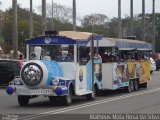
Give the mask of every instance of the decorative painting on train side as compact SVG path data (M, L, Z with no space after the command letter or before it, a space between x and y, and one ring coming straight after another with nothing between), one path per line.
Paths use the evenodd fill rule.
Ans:
M81 66L79 69L79 87L78 87L80 91L82 91L86 89L87 87L86 88L87 83L86 72L86 66Z
M119 86L120 86L124 83L122 82L127 82L128 81L126 73L127 73L127 65L123 63L121 64L117 63L113 63L113 83L118 85Z
M142 61L140 62L141 66L141 70L140 79L140 83L143 83L149 80L150 80L150 65L149 61Z
M94 66L94 71L96 78L98 81L102 81L102 64L100 63L95 63Z
M79 71L79 79L81 83L83 80L83 72L82 67Z
M134 61L130 61L126 64L129 64L127 66L128 72L127 70L129 77L129 79L138 78L139 78L140 83L143 83L149 80L150 80L150 67L148 66L150 66L148 61L144 61L136 62L138 61L132 62Z

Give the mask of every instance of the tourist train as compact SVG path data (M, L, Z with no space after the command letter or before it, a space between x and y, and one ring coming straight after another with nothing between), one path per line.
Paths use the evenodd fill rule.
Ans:
M20 76L15 77L10 83L6 90L9 95L17 95L19 104L22 106L28 105L30 99L35 97L42 96L48 97L51 102L59 98L65 105L70 105L72 102L72 96L85 96L89 100L95 99L95 95L102 90L108 89L111 90L115 90L120 88L124 88L127 92L131 92L139 89L139 87L147 87L147 83L150 79L150 63L148 58L150 53L152 49L150 44L145 42L135 40L121 39L106 38L100 35L92 33L85 32L71 31L52 31L46 31L46 35L32 38L26 40L26 62L21 69Z

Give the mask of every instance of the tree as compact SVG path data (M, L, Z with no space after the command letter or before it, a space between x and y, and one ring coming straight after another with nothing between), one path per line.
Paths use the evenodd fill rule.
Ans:
M23 45L25 44L25 39L28 39L29 37L29 11L26 9L22 8L21 9L19 5L18 4L17 10L18 14L17 14L18 19L17 23L18 21L18 44L20 45L18 49ZM13 9L11 8L7 10L4 13L5 18L3 22L2 37L4 38L6 47L5 46L6 50L5 50L6 52L10 51L11 47L9 45L13 44L12 43L12 33L11 35L12 31L11 27L12 25L12 11ZM37 36L41 35L41 16L34 13L33 12L34 16L34 21L33 25L34 27L34 31L33 36ZM25 51L24 49L23 51Z
M81 19L82 31L92 32L93 29L93 32L100 34L104 34L102 35L107 36L107 30L108 32L107 27L107 23L109 20L107 16L103 14L89 14L91 15L87 15L82 18L84 19Z
M92 14L88 15L84 16L85 17L81 20L81 24L83 27L88 26L92 26L94 23L95 26L99 26L103 25L109 21L107 20L109 20L107 16L103 14Z
M50 4L48 3L46 6L47 24L47 30L52 30L53 28L54 27L54 30L73 30L71 29L69 28L72 27L73 27L72 22L72 9L68 7L61 5L60 5L56 3ZM37 9L41 12L42 7L40 5ZM53 25L54 22L54 26L53 27L52 25Z
M155 16L155 46L156 44L155 49L156 47L155 51L160 53L160 46L159 48L160 42L160 13L156 13Z
M108 26L108 30L107 33L108 31L108 36L107 37L117 38L118 36L118 28L117 24L118 22L118 18L112 18L108 23L107 28Z
M58 3L53 3L53 7L52 8L52 4L48 3L46 6L47 17L50 18L52 18L52 12L53 14L53 18L56 20L58 20L64 23L71 22L72 20L72 9L68 7L62 5L56 4ZM40 12L42 7L40 5L37 9L38 9Z

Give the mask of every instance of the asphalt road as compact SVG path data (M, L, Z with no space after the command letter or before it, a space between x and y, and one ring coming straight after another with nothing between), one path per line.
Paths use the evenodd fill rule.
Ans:
M74 119L79 120L92 119L96 118L95 114L124 114L122 113L129 114L159 114L160 112L160 71L156 72L154 72L151 76L152 80L149 82L148 87L147 89L140 89L139 91L131 93L126 93L122 90L112 91L104 91L93 101L87 101L85 97L76 97L73 99L73 103L72 105L67 107L62 105L58 100L54 103L50 103L47 97L40 97L33 99L31 99L29 105L26 107L21 107L18 105L17 98L16 96L10 96L6 94L4 89L0 89L0 112L1 114L0 119L6 120L5 119L6 117L17 118L21 120L25 120L23 119L29 120L33 119L36 120L43 119L41 120L47 119L45 120L56 118L56 120L64 120L62 119L69 120ZM108 116L109 119L112 116ZM52 115L55 114L57 115Z

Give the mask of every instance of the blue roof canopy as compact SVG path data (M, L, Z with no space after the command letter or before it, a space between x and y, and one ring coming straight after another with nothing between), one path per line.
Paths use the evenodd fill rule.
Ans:
M117 47L121 50L128 50L126 49L131 50L135 49L140 50L152 50L152 48L151 44L147 43L134 43L120 42L116 42L115 45Z
M105 37L100 41L99 42L99 46L102 47L116 47L120 50L136 50L134 49L139 50L152 50L152 45L149 43L143 41L135 40L126 39L112 38L105 38Z
M96 40L101 40L102 38L103 37L99 35L86 32L82 32L70 31L63 31L58 34L60 35L50 36L41 36L33 38L26 40L26 44L33 45L45 45L49 44L47 45L56 44L75 44L79 45L80 44L84 45L88 43L92 38L93 35L93 39Z

